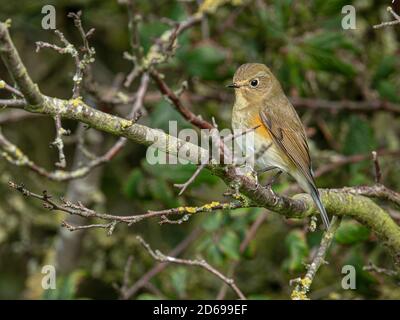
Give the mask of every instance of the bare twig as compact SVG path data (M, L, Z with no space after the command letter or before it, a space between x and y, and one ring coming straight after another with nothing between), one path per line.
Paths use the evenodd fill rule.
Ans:
M0 99L0 109L3 108L7 107L12 108L18 108L25 107L27 106L27 102L23 99Z
M180 188L179 196L183 194L183 193L187 188L196 178L204 168L206 165L207 164L202 164L200 165L199 165L195 172L193 174L185 183L181 184L174 184L175 187Z
M320 99L311 98L293 97L289 97L294 106L299 108L316 109L323 109L332 112L338 112L343 110L364 113L368 113L380 111L384 111L392 113L396 115L400 115L400 109L398 105L382 100L355 101L344 100L340 101L335 101Z
M212 124L204 120L197 116L192 112L185 106L183 104L181 100L174 92L175 91L171 90L158 72L151 72L151 76L155 82L159 89L162 94L168 98L168 99L188 122L201 129L213 129L214 127Z
M400 16L394 11L392 7L389 6L387 9L388 12L393 16L395 20L384 22L381 23L377 25L374 25L373 28L376 29L384 27L391 26L395 25L400 24Z
M26 100L31 106L36 107L43 103L43 97L39 90L37 86L32 80L29 76L10 37L8 29L11 23L9 20L4 23L0 22L0 50L2 59L15 83L16 83L19 89L24 96Z
M399 275L399 272L397 271L379 267L374 264L371 262L370 261L368 265L363 267L363 270L366 271L371 271L380 274L384 274L391 277Z
M31 160L16 146L9 141L0 131L0 149L2 149L2 153L0 155L10 163L17 166L26 167L40 175L54 181L67 181L83 177L93 170L95 168L110 161L122 148L125 143L119 140L103 155L95 158L90 161L85 165L71 171L58 170L50 172L36 164Z
M164 262L158 264L151 269L143 275L130 287L125 290L120 290L120 299L128 299L135 294L147 283L155 276L159 273L163 271L169 264L169 262ZM176 257L186 250L189 246L191 244L203 233L203 228L198 227L191 231L188 236L183 239L175 248L168 253L168 256Z
M3 80L0 80L0 89L3 89L21 98L23 98L23 94L17 89L13 87L8 84Z
M298 278L291 281L291 285L296 284L295 288L292 292L291 297L294 300L308 300L307 294L309 291L316 274L321 265L326 263L325 258L328 250L333 240L335 234L341 222L341 218L334 216L328 230L324 234L317 252L311 263L307 268L307 272L304 278Z
M381 178L382 176L380 167L379 162L378 155L376 151L373 151L372 153L372 157L374 165L375 173L375 183L378 184L381 182Z
M361 195L368 197L377 198L388 201L400 208L400 193L390 189L385 186L381 184L376 184L372 186L365 186L345 187L339 190L342 192L354 194Z
M242 300L246 300L246 298L239 288L238 288L233 279L227 277L213 267L204 260L194 260L182 259L170 256L165 255L158 250L153 251L148 243L143 240L139 235L137 238L143 246L149 253L154 259L160 262L167 262L191 266L197 266L202 268L215 275L225 283L232 288L232 289L238 296Z
M103 228L108 230L108 234L111 235L115 227L117 222L113 221L109 223L105 224L97 224L81 225L75 226L71 224L66 221L62 221L61 226L66 228L70 231L72 232L74 231L87 229L96 228Z
M81 20L81 13L80 11L77 13L69 13L68 16L74 20L74 24L78 30L82 38L83 46L80 51L84 52L83 53L82 58L79 51L75 47L75 46L66 39L63 33L58 30L55 30L56 35L58 36L64 47L59 46L45 42L40 41L36 42L37 47L36 51L38 52L41 48L50 48L61 54L67 54L71 55L74 60L76 70L73 79L74 86L72 92L72 98L76 99L80 97L80 88L83 78L85 72L87 68L90 64L94 62L94 58L95 52L94 48L89 46L88 38L93 34L94 30L93 28L87 32L84 31Z
M58 149L59 159L59 160L56 164L57 167L61 168L65 168L66 166L66 158L64 152L64 143L62 137L62 136L71 134L70 133L70 131L63 128L61 123L61 119L59 115L54 116L56 131L56 136L55 140L50 144L54 146Z
M234 209L246 207L248 205L239 200L236 200L228 203L212 202L202 206L194 207L190 206L174 208L157 211L149 211L143 214L129 215L125 216L100 213L86 207L81 202L73 203L65 199L61 198L59 203L53 200L51 196L44 190L42 195L34 193L25 188L24 184L17 184L11 181L10 181L8 186L20 192L25 196L35 198L42 201L45 208L53 211L55 210L64 212L73 215L80 216L86 218L97 218L106 221L110 221L114 224L113 229L117 223L125 223L131 225L139 222L145 219L174 215L190 215L198 213L209 212L224 209ZM103 225L75 226L70 226L69 230L73 231L85 228L93 228L97 227L102 228L107 228L111 225Z
M247 231L245 237L241 243L239 249L240 254L243 254L252 240L253 240L257 232L260 227L264 222L266 220L267 216L267 215L263 213L261 214L260 214ZM218 300L223 300L227 292L228 285L224 284L223 284L220 289L218 294L216 298ZM228 274L229 277L233 277L238 266L240 261L238 260L239 261L235 261L230 265L229 269Z
M26 112L25 110L21 110L15 109L16 110L11 109L6 111L2 111L0 114L0 125L8 123L12 123L17 122L21 120L33 118L41 116L33 113ZM0 101L0 109L1 107L1 99Z
M332 162L321 166L315 171L315 176L317 177L321 176L338 168L345 165L350 164L357 163L369 159L372 155L365 153L367 154L359 154L347 156L341 155L335 156ZM376 150L377 156L387 156L396 157L400 156L400 150L386 150L382 149L377 151Z

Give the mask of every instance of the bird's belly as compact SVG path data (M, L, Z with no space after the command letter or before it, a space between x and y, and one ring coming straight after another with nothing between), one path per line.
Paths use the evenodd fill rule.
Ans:
M274 143L269 132L263 124L260 127L254 130L254 138L252 143L246 143L246 155L250 157L249 161L256 170L262 170L268 167L276 167L286 172L289 172L288 161L279 146ZM249 124L245 123L245 119L237 119L237 117L233 117L232 122L232 126L235 132L236 133L250 128L259 125L258 121L253 121Z
M254 148L255 146L254 155L254 162L255 166L254 166L256 170L261 170L265 169L269 167L276 167L288 173L289 169L287 165L287 161L284 157L281 150L272 140L268 141L263 136L256 133L254 139ZM269 147L263 152L262 150L266 148L268 145Z

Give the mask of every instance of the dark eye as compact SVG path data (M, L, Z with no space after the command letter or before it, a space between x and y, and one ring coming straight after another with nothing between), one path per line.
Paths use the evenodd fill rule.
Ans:
M258 86L259 82L259 80L258 79L254 79L250 81L250 86L254 88Z

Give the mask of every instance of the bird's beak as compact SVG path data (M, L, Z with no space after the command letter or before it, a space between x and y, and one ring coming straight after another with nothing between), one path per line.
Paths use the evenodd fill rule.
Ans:
M226 86L228 88L238 88L241 86L237 85L239 84L233 83Z

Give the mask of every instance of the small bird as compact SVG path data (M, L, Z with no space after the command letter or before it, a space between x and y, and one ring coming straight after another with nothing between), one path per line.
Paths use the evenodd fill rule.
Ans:
M329 226L330 222L324 206L321 201L319 192L314 181L308 144L304 128L297 113L285 94L279 82L267 66L259 63L247 63L239 67L234 75L233 83L227 86L235 89L235 101L232 113L232 127L235 132L247 130L254 128L254 147L252 151L255 154L264 148L265 152L255 159L254 169L258 172L263 172L276 169L287 173L295 179L303 190L310 194L320 213L326 230Z

